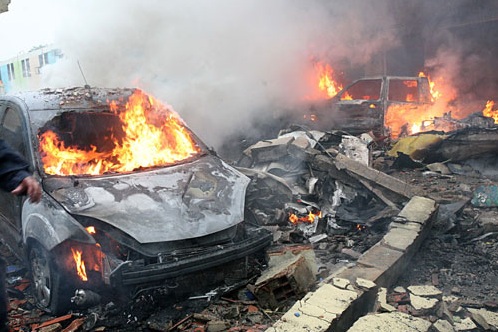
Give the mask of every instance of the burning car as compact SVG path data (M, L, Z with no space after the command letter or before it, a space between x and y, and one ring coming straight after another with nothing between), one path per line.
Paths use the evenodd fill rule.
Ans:
M108 89L84 87L80 88L35 91L0 97L0 137L29 160L43 187L41 203L33 204L25 199L2 192L1 217L1 238L20 258L27 258L33 281L32 288L38 304L45 309L54 313L65 312L76 289L102 290L111 289L132 297L152 289L174 294L192 291L192 282L200 288L247 278L265 263L264 250L271 242L271 235L265 230L247 225L243 222L245 194L249 179L220 159L202 143L173 110L139 89Z
M386 135L396 137L411 133L415 130L407 127L408 123L420 125L428 116L427 112L432 105L432 98L430 85L427 77L421 75L417 77L409 77L387 76L367 78L363 78L355 81L337 93L333 98L314 104L309 113L305 117L312 126L322 130L339 129L346 131L354 135L372 131L379 136Z

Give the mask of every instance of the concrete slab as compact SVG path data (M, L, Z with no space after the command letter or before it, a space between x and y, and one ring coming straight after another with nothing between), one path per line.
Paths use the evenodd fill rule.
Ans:
M473 314L478 314L482 316L486 322L486 323L495 328L498 329L498 313L494 312L484 309L467 308L467 310Z
M408 287L408 291L412 294L419 296L441 299L443 294L442 291L435 287L431 285L412 285Z
M385 332L403 331L404 332L428 332L431 326L431 323L421 318L417 318L407 314L399 312L394 312L390 313L372 314L360 318L351 328L346 331L351 332L364 332L368 331Z

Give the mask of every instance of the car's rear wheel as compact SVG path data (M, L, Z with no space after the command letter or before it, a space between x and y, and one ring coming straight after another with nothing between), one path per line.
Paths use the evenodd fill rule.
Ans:
M57 315L62 314L68 311L70 307L70 287L62 281L62 276L60 272L48 251L38 244L35 244L30 247L29 254L29 262L33 286L33 292L38 305L43 309L53 314Z

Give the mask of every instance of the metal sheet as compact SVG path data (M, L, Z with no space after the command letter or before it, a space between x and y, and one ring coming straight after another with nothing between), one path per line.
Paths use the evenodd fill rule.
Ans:
M249 179L213 155L206 155L193 162L175 166L123 175L105 176L97 178L79 178L74 184L65 180L58 183L52 182L46 186L54 189L49 193L71 213L96 218L108 223L126 233L141 243L149 243L180 240L208 235L228 228L242 221L244 213L245 192Z

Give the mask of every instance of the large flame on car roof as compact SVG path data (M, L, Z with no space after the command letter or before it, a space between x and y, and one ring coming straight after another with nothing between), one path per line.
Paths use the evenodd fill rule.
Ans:
M40 151L45 172L52 175L97 175L106 173L129 172L139 168L167 165L184 160L198 153L200 149L177 115L152 97L139 90L135 90L124 105L113 100L109 104L110 110L120 118L122 125L122 136L118 139L111 128L112 137L102 137L101 140L111 140L114 146L112 150L100 151L98 147L82 148L78 145L67 146L58 134L50 129L40 134Z

